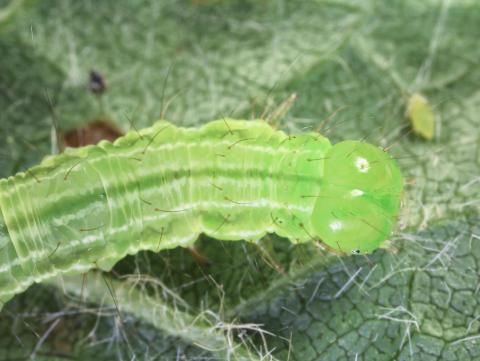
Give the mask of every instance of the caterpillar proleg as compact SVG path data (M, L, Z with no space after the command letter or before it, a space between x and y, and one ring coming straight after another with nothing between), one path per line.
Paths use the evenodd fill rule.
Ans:
M244 240L257 243L266 233L275 233L296 243L319 240L332 249L342 252L367 253L377 249L387 239L395 225L403 187L403 180L395 161L382 149L362 141L344 141L332 146L327 138L315 132L292 135L274 129L265 122L221 119L197 128L180 128L162 120L149 128L128 133L114 142L102 141L98 145L68 150L62 154L46 158L40 165L0 181L0 300L4 302L34 283L62 273L82 273L92 268L109 270L119 259L142 250L158 251L179 246L190 246L201 233L220 240Z

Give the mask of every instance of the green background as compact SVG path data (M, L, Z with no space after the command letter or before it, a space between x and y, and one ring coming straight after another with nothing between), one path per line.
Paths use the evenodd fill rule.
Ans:
M398 252L378 251L367 257L325 257L313 245L295 246L272 235L259 246L200 239L196 250L209 261L201 262L187 250L137 254L120 262L111 277L129 274L140 275L149 287L144 290L175 308L186 308L191 315L209 315L211 328L224 321L244 326L233 331L232 342L250 348L257 359L300 360L480 360L480 226L479 219L480 191L480 46L480 4L473 0L266 1L207 0L161 1L70 1L16 1L12 13L0 12L0 176L5 177L34 164L55 150L53 130L77 127L104 115L127 131L130 117L138 128L148 126L162 114L177 125L194 126L226 115L244 119L269 114L294 92L299 97L284 118L274 120L279 128L294 132L317 128L324 119L332 118L322 131L333 141L361 138L389 148L399 163L407 181L403 210L393 243ZM37 285L11 302L0 314L0 360L27 359L132 360L217 360L219 355L142 321L134 312L119 316L111 305L82 302L51 286ZM409 95L419 91L430 100L437 116L437 136L431 143L410 135L404 113ZM85 88L91 69L104 73L109 89L99 100ZM178 294L188 306L178 304L165 289ZM244 325L260 325L263 334ZM0 0L3 10L10 1Z

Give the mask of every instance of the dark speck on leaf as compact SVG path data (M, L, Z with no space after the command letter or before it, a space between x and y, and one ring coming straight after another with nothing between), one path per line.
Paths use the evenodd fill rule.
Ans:
M94 70L91 70L89 76L89 85L88 83L89 90L95 94L99 95L105 92L107 85L105 77L100 73Z

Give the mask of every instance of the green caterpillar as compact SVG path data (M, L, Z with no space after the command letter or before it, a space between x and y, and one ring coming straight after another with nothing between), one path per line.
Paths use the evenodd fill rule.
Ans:
M139 132L131 132L111 143L104 140L97 145L68 150L62 154L46 158L41 164L24 172L0 181L0 300L4 302L34 283L62 273L82 273L94 267L107 271L124 256L143 250L158 251L179 246L191 246L201 232L219 240L244 240L257 243L266 233L275 233L297 243L319 240L330 248L341 252L368 253L380 247L395 226L404 182L395 161L384 150L360 141L345 141L332 146L328 139L317 133L290 135L272 128L264 120L246 121L223 119L211 122L199 128L180 128L163 121Z

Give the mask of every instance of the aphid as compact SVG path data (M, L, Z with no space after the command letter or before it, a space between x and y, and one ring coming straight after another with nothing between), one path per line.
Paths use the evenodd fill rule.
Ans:
M114 142L102 141L97 145L67 150L62 154L46 158L41 164L24 172L0 181L0 300L4 302L30 285L61 273L82 273L94 267L107 271L125 255L144 250L158 251L179 246L190 247L201 233L220 240L243 240L256 243L269 232L288 238L293 243L320 241L329 249L336 252L362 254L369 253L382 246L395 226L403 187L403 179L395 161L382 149L364 142L347 140L332 146L327 138L313 132L290 136L273 128L263 121L246 121L222 119L197 128L180 128L163 121L149 128L128 133Z
M406 114L410 121L413 129L414 133L428 140L434 139L435 131L435 115L431 106L427 99L423 96L417 93L415 93L409 98L407 108Z

